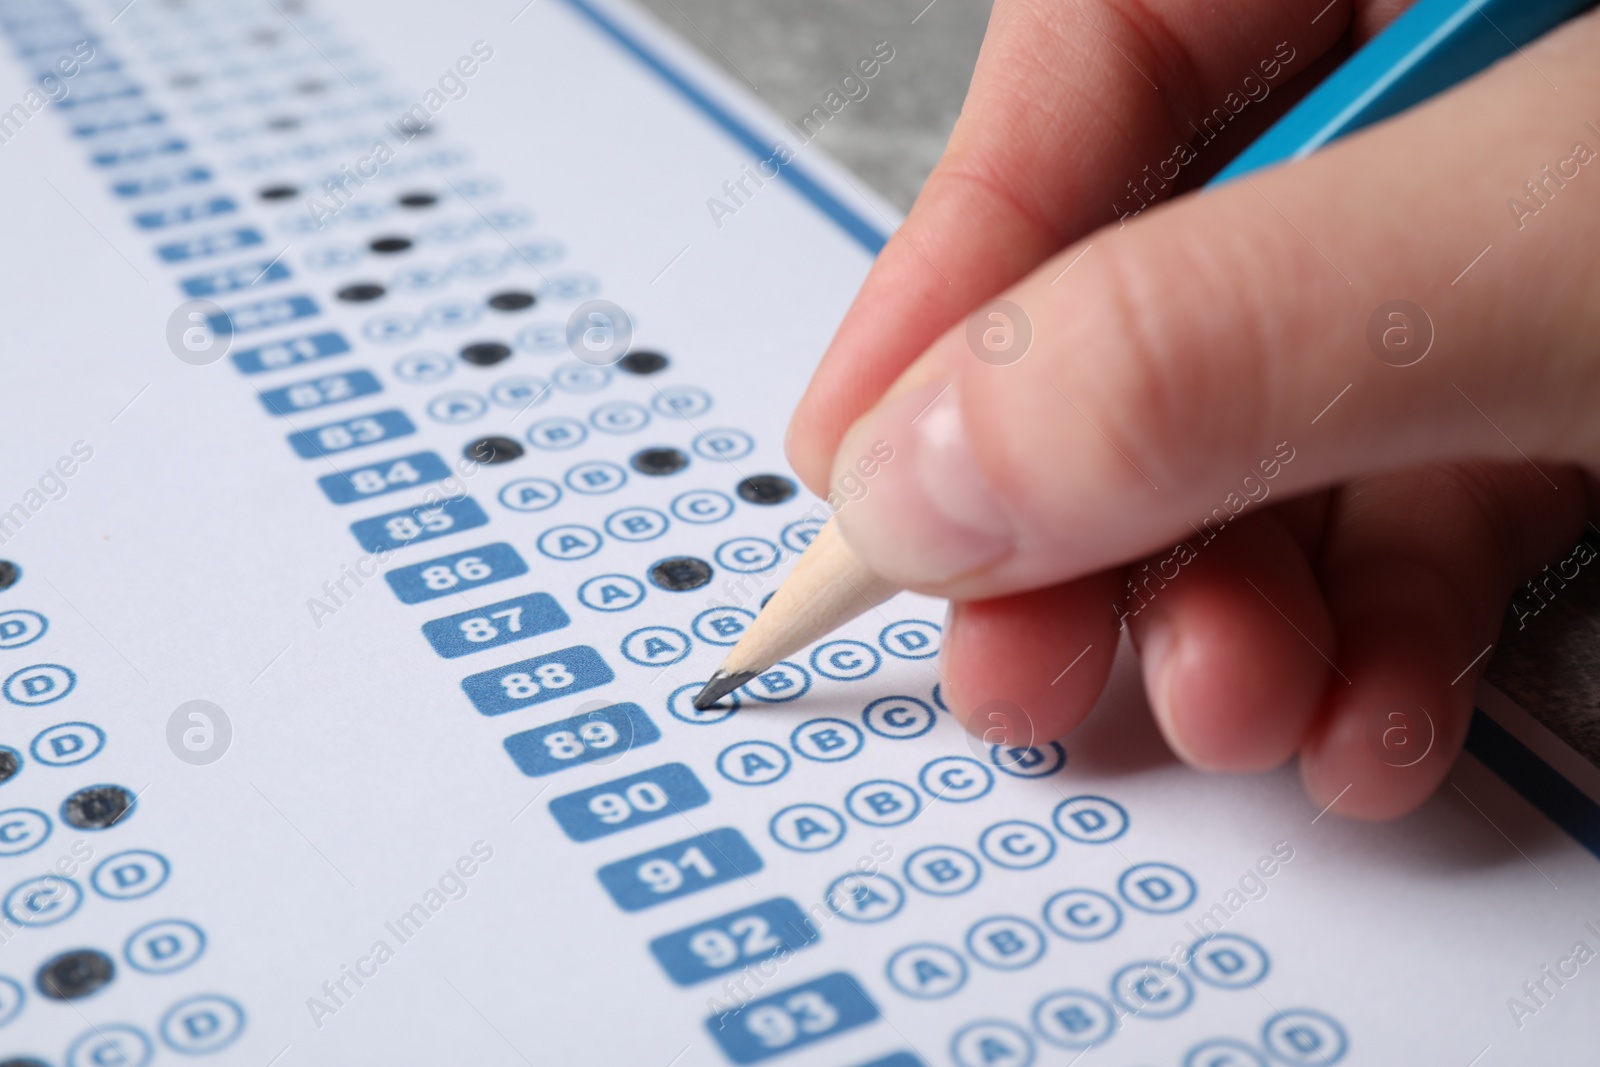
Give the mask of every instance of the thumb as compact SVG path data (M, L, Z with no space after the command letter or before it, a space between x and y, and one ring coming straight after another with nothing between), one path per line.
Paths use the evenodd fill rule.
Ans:
M1260 504L1380 471L1467 457L1578 462L1594 469L1600 428L1590 417L1600 393L1600 363L1592 357L1600 310L1592 295L1600 278L1600 123L1600 19L1589 15L1432 103L1302 161L1171 205L1068 250L938 340L842 440L836 465L888 445L893 451L862 498L840 511L841 530L870 566L900 584L964 600L1059 583L1153 551Z

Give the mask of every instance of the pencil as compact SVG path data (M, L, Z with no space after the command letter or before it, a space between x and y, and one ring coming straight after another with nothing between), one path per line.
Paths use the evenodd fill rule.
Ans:
M1302 158L1338 138L1396 114L1464 80L1569 19L1595 6L1600 0L1419 0L1384 32L1365 45L1213 179L1213 186L1280 162ZM703 711L763 671L895 595L900 588L876 575L858 558L838 530L836 518L828 521L759 615L694 700L694 707Z
M704 710L776 663L894 596L901 588L873 573L857 556L838 531L836 517L826 523L800 557L797 564L693 702L695 709Z

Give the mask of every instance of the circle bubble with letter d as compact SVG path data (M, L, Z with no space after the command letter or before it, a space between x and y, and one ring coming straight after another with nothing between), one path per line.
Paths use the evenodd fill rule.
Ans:
M166 728L166 736L169 747L175 756L185 763L196 766L208 765L221 759L231 745L232 735L231 721L223 709L214 703L206 700L192 700L179 705L169 717Z

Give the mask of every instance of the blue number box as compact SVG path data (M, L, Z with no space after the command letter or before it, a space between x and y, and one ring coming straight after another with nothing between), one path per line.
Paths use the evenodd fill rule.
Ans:
M819 935L802 909L790 898L779 897L767 900L656 938L649 945L649 949L675 984L687 986L772 958L803 949L819 940Z
M252 227L238 227L233 229L211 234L199 235L158 246L156 250L159 257L166 263L178 263L212 256L262 244L264 239L259 231Z
M303 295L272 298L234 307L211 319L213 330L223 333L243 333L277 326L287 322L316 315L321 311L313 298Z
M387 551L453 534L488 524L489 518L482 508L471 497L458 497L369 518L351 524L351 530L362 547L372 552Z
M275 260L240 264L180 280L182 291L190 297L207 297L246 289L258 284L282 280L290 277L291 273L287 266Z
M555 599L547 593L533 593L425 622L421 631L436 653L445 658L455 658L566 628L571 620Z
M689 895L756 872L763 868L763 861L739 831L731 828L720 828L603 866L597 873L599 880L617 905L625 911L638 911Z
M171 138L163 140L126 146L118 149L105 150L91 155L91 160L97 167L114 167L136 162L142 162L157 156L178 154L187 150L189 145L182 138Z
M703 806L710 801L709 793L691 769L682 763L670 763L553 799L549 806L554 819L571 840L582 842L592 840L671 816L681 811Z
M288 440L295 453L303 458L313 459L416 433L416 428L403 411L387 410L372 414L331 423L290 434Z
M270 414L282 416L307 411L377 393L382 389L380 382L371 372L364 370L353 370L258 393L264 406Z
M708 1018L706 1026L724 1053L734 1064L754 1064L880 1019L880 1011L851 975L836 971L769 996L750 1001L740 1008Z
M638 704L628 702L604 707L515 734L505 739L504 747L522 773L531 777L544 776L599 759L618 756L632 749L658 741L661 735L654 723Z
M166 192L175 187L197 184L212 180L214 174L205 166L186 166L170 172L161 172L119 181L112 186L113 190L119 197L131 198Z
M401 603L414 604L522 575L528 572L528 565L510 544L499 542L428 560L387 572L384 577Z
M250 375L348 353L352 348L341 334L335 331L326 331L280 341L267 345L234 353L231 358L240 373ZM223 319L223 326L231 326L231 319Z
M443 480L451 475L449 467L435 452L419 452L345 471L323 476L318 479L318 484L332 504L341 505ZM439 592L449 592L453 589L444 589Z
M609 683L614 680L614 673L597 651L590 647L579 645L472 675L462 681L462 687L477 710L484 715L499 715Z
M164 208L136 213L132 219L139 228L149 230L160 229L200 219L231 213L237 210L237 203L229 196L215 196L201 200L181 203Z

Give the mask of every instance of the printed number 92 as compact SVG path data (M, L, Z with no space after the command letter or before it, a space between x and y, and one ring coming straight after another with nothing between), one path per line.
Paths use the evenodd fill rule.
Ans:
M838 1023L838 1012L825 998L815 991L804 991L789 998L781 1005L763 1005L747 1011L744 1018L745 1028L767 1048L781 1048L793 1043L801 1036L826 1033Z
M514 672L503 676L500 680L508 698L517 700L530 699L546 689L560 689L572 685L576 680L574 676L562 663L546 663L535 668L532 672ZM590 725L604 725L613 730L608 724L599 723Z
M733 920L726 929L707 929L694 934L688 942L690 950L710 968L728 968L741 960L764 956L782 947L782 941L771 933L769 922L760 916L745 916Z

